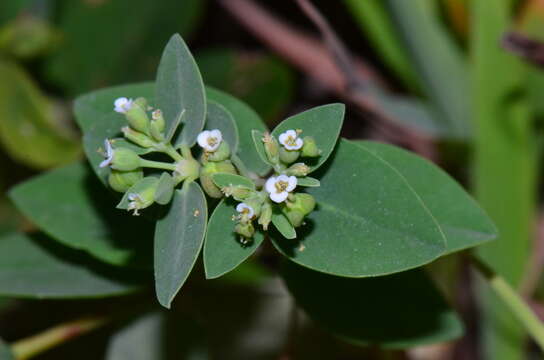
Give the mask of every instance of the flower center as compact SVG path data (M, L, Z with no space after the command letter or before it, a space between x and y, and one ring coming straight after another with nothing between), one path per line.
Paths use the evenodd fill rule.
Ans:
M216 145L218 142L217 138L215 137L209 137L207 140L208 145L212 147Z
M289 136L286 140L286 144L290 146L296 146L296 137Z
M275 183L275 187L278 194L279 193L283 192L287 189L288 185L288 182L282 181L278 181Z

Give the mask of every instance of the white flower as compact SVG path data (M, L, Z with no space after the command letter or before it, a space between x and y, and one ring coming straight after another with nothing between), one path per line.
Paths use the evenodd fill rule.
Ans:
M107 138L104 142L105 150L105 151L104 155L106 159L101 162L99 166L102 168L109 166L112 162L114 154L114 151L110 142Z
M115 100L114 105L114 111L119 113L123 113L123 114L130 110L133 104L133 100L125 97L120 97Z
M222 140L222 135L221 130L216 129L212 130L207 130L203 131L198 135L197 140L198 144L207 152L213 152L217 150Z
M242 215L240 216L245 216L248 218L246 219L251 219L254 217L255 213L253 208L245 203L242 202L237 205L236 210L238 212Z
M133 215L137 216L138 215L139 215L138 211L141 207L142 199L140 195L136 193L129 193L128 196L129 203L127 209L129 211L134 210Z
M271 200L278 203L285 201L288 196L288 193L294 190L297 184L297 178L294 176L280 175L276 177L272 176L266 181L265 188L269 194Z
M302 139L298 137L298 135L297 131L290 129L292 130L288 130L283 133L279 135L279 142L288 150L297 150L301 149L303 145L303 141Z

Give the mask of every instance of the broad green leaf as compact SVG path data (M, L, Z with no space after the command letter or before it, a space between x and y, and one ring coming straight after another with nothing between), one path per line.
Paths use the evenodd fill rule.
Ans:
M230 146L232 154L236 154L238 149L238 130L232 114L222 105L212 100L208 100L206 119L206 124L205 128L209 130L218 129L222 132L223 139Z
M154 198L157 203L163 205L168 204L172 198L174 192L175 182L173 178L169 173L163 172L160 178Z
M356 141L357 145L381 158L399 173L416 193L439 224L447 240L446 254L454 252L478 245L494 239L498 234L495 226L486 214L465 190L440 168L428 161L416 155L402 149L389 145L375 142L363 141Z
M176 191L167 215L157 221L154 245L155 286L158 300L164 307L169 308L174 298L189 275L198 257L203 243L206 230L207 212L206 199L199 185L194 182L184 185L183 189Z
M63 33L62 42L46 61L44 70L50 81L72 95L104 87L134 81L146 81L154 77L164 45L173 34L178 32L185 36L193 29L201 15L205 1L199 0L163 0L159 2L121 0L97 2L64 0L58 0L54 2L53 16L58 27Z
M240 236L234 232L235 221L232 218L238 214L235 209L235 203L228 199L221 201L214 211L209 221L204 248L204 262L206 278L210 279L220 277L234 269L255 252L264 239L263 233L257 230L251 243L244 245L240 244Z
M80 154L80 148L77 142L73 140L67 126L62 124L55 119L53 105L40 91L26 72L15 63L0 59L0 110L0 141L11 157L18 161L35 168L47 168L72 161Z
M166 132L168 132L175 120L184 112L182 120L183 127L175 142L175 146L186 145L191 146L195 143L197 135L203 130L206 114L206 102L203 82L199 70L189 49L179 34L175 34L171 38L163 51L156 78L156 100L158 108L162 110L166 123Z
M0 360L15 360L15 359L8 345L0 338Z
M314 178L310 177L299 177L301 178L297 178L297 186L308 187L316 187L320 186L320 181Z
M249 179L239 175L224 173L217 173L212 175L212 179L217 186L221 188L231 186L239 186L254 190L255 186L254 182Z
M50 236L67 246L85 251L101 260L117 265L146 265L150 263L150 253L152 236L152 224L141 218L135 218L115 208L115 201L108 192L95 178L88 167L81 163L76 163L38 176L13 188L9 195L21 212Z
M237 125L239 137L238 155L249 170L259 175L264 175L270 170L270 166L265 162L262 161L258 154L256 154L252 136L252 130L256 130L263 133L267 131L266 126L257 113L243 102L228 94L210 87L206 87L207 98L217 102L224 106L232 115Z
M120 97L134 98L141 97L145 97L151 105L154 105L154 87L152 83L140 83L109 88L89 93L76 99L74 106L74 110L77 122L84 135L83 140L85 153L93 169L102 182L106 183L110 170L108 167L100 168L99 164L103 161L104 157L99 150L104 150L104 140L118 137L121 133L120 129L128 124L123 114L116 113L113 109L113 104L116 99ZM123 141L121 144L125 145L128 143Z
M159 178L154 176L148 176L143 178L139 181L130 187L125 193L116 207L117 209L128 210L130 200L129 198L130 194L136 193L137 194L147 189L151 186L153 186L159 182Z
M0 238L0 296L47 299L74 298L94 298L123 295L137 290L139 284L144 283L148 278L147 274L128 273L120 269L107 266L77 251L69 249L54 242L42 234L26 235L17 233Z
M284 214L278 211L274 211L271 221L274 226L285 239L295 239L297 236L296 230ZM279 238L278 241L282 241Z
M202 50L196 54L196 59L203 77L206 84L225 91L244 101L265 119L269 121L275 120L284 111L293 97L294 91L294 75L290 68L275 56L260 52L256 53L242 52L227 48L215 48Z
M444 118L452 137L465 138L470 134L470 87L468 70L463 55L438 18L428 8L429 0L414 0L408 2L404 0L386 0L388 9L407 49L412 62L421 80L422 86L427 96L432 100L439 115Z
M318 148L322 151L320 156L316 159L305 159L305 163L310 166L312 172L318 169L327 159L332 152L335 145L343 123L345 108L344 104L329 104L327 105L319 106L292 116L284 120L274 129L272 133L276 138L282 133L290 129L298 129L302 130L301 137L310 136L314 137Z
M269 161L265 151L264 142L263 144L264 133L258 130L252 130L251 133L254 146L253 150L255 153L255 150L261 161L262 162L268 164L269 166L273 166L273 164Z
M419 269L381 277L358 279L343 278L329 275L310 270L290 262L285 262L281 273L297 303L309 316L326 329L342 339L357 345L371 345L383 348L404 348L454 340L463 334L463 326L455 312L450 308L424 272Z
M325 167L315 176L320 178L321 187L307 188L308 193L314 196L317 201L317 208L307 217L306 224L297 229L297 239L291 241L273 236L272 240L275 246L286 256L293 261L309 268L334 275L350 277L359 277L383 275L399 272L426 264L443 254L446 249L446 241L436 221L429 212L419 196L400 173L386 161L361 147L341 139L334 154Z

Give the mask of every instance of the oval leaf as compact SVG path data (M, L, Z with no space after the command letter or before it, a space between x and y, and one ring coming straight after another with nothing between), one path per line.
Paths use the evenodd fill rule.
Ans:
M182 121L184 125L180 134L174 142L175 146L183 144L191 146L195 143L197 135L203 130L206 113L206 105L204 87L200 73L192 54L179 34L175 34L170 39L163 52L157 73L156 82L156 99L158 108L162 110L166 123L166 134L184 111Z
M235 222L232 217L237 215L234 202L222 200L213 213L209 221L204 250L204 262L206 278L210 279L219 277L229 272L234 269L255 252L265 238L261 231L256 232L251 243L246 245L242 245L239 240L239 236L234 231Z
M152 176L148 176L143 178L130 187L124 194L122 198L115 208L119 209L128 210L129 204L130 202L129 195L134 193L138 194L152 186L153 186L159 182L159 178ZM137 215L137 213L134 214Z
M304 162L314 171L324 163L333 151L343 123L345 108L343 104L338 103L319 106L292 116L284 120L274 129L272 133L276 138L282 133L290 129L298 129L302 130L301 137L310 136L314 137L318 147L322 152L318 158L305 158Z
M168 204L171 200L174 192L175 182L173 178L169 173L163 172L159 180L158 186L154 196L154 200L159 204L163 205Z
M390 145L367 141L357 141L357 145L381 158L395 168L397 172L403 176L410 186L419 196L427 208L439 224L447 240L446 254L454 252L478 245L494 239L498 234L497 229L485 212L476 202L460 185L441 169L427 160L407 151Z
M282 275L290 291L294 296L298 305L313 319L335 335L351 343L359 345L372 345L387 348L403 348L453 340L463 335L463 326L456 314L447 304L424 272L418 269L388 276L360 279L341 278L306 269L291 262L286 262L282 270Z
M280 212L275 208L271 220L276 229L280 232L283 237L287 239L295 239L297 236L296 230L284 214Z
M218 129L222 132L223 139L230 146L232 154L236 154L238 147L238 129L231 113L223 106L216 102L208 100L208 103L206 119L206 129L210 130L214 129Z
M259 175L264 175L270 170L270 166L265 162L262 161L258 154L256 154L252 136L252 130L256 130L263 133L267 131L267 127L257 113L251 108L243 102L228 94L210 87L206 87L207 98L219 103L227 109L232 115L237 125L239 137L238 155L249 170Z
M204 239L207 217L207 206L205 197L199 185L193 182L185 185L181 190L176 190L169 213L163 218L157 221L154 242L155 285L157 297L161 305L168 308L176 295L188 277L199 255Z
M253 147L252 151L257 153L262 162L267 164L271 167L274 165L269 161L265 151L264 142L263 144L264 133L258 130L252 130L251 133L253 143L254 147Z
M299 177L301 178L297 178L297 186L310 187L319 187L320 185L320 181L314 178L310 177Z
M282 238L272 238L274 244L282 253L295 262L318 271L340 276L357 277L384 275L402 271L423 265L441 256L446 248L445 239L438 225L418 196L402 176L389 163L360 147L345 140L341 140L333 157L326 168L320 170L321 186L306 189L317 201L317 208L308 217L305 225L297 229L298 237L295 241L287 241Z
M152 225L143 219L134 217L115 209L115 202L107 191L96 179L88 167L81 163L77 163L48 172L16 186L10 192L10 197L22 213L51 237L70 247L86 251L99 259L115 265L148 265L151 261L149 251L151 247Z
M92 298L121 295L135 291L142 282L142 277L147 278L144 274L133 275L111 267L92 259L77 251L71 250L55 243L42 234L27 235L21 234L13 234L0 238L0 295L5 296L46 299L69 298Z
M231 186L239 186L244 187L248 189L255 190L255 186L254 182L247 178L239 175L224 173L216 173L212 175L212 179L216 185L220 188Z

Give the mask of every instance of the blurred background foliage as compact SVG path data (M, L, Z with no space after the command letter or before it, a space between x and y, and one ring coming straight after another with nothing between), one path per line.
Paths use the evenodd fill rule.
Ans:
M30 176L81 157L80 135L73 123L71 104L76 95L107 86L153 79L164 44L177 31L190 43L206 83L233 94L248 103L271 125L290 113L329 101L346 101L349 110L343 135L349 138L368 138L401 145L435 161L471 189L498 225L502 235L498 242L484 247L478 254L521 290L535 308L543 314L544 286L539 276L544 265L544 236L539 230L541 131L544 114L544 46L544 6L541 0L501 0L492 4L483 0L375 0L313 1L334 29L333 38L326 28L319 27L293 2L234 0L0 0L0 142L2 146L0 171L0 235L16 229L33 230L33 225L24 220L4 197L8 187ZM164 331L191 344L185 358L279 359L285 352L297 359L333 358L420 359L529 359L534 350L521 329L494 298L475 282L461 254L438 261L426 269L466 320L466 334L459 342L401 351L382 351L376 347L358 348L330 336L301 313L292 324L293 301L279 281L269 273L279 265L264 252L259 261L248 262L224 278L203 284L196 278L175 310L175 319L185 322L190 311L198 319L193 334L184 334L160 314L153 314L121 324L114 324L38 357L42 359L98 359L138 359L125 350ZM0 337L11 342L71 317L102 310L117 311L130 303L140 303L143 297L136 296L108 301L16 301L0 299ZM339 51L336 35L346 46L346 52ZM211 306L196 306L211 301Z

